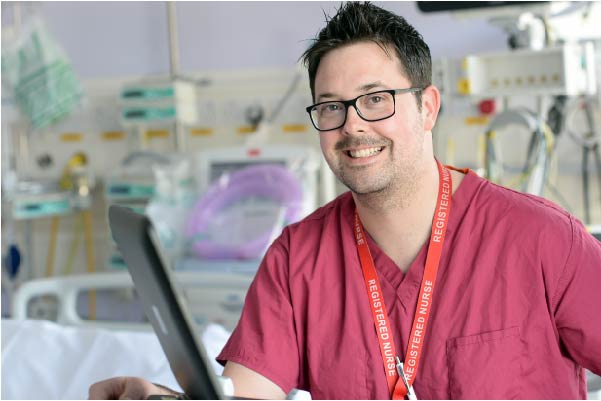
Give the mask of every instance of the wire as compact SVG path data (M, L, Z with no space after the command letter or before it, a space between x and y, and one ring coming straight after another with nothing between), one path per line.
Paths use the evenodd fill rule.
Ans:
M67 262L63 270L63 275L70 275L72 274L76 256L79 248L81 236L83 231L83 224L81 216L75 216L75 220L73 224L73 235L68 255Z
M48 252L46 264L46 277L52 277L54 274L54 265L56 249L56 245L60 218L59 216L52 217L50 235L50 239L48 248Z
M589 163L589 157L591 153L595 163L600 192L601 190L601 156L600 152L601 140L601 135L597 130L592 108L595 101L593 97L581 96L567 111L565 131L568 133L569 137L582 147L582 158L581 162L582 174L582 183L584 214L584 220L585 224L590 224L591 220L590 188L589 184L590 180ZM586 121L588 128L578 134L575 130L574 117L580 110L584 111Z
M554 135L548 124L537 119L537 127L532 133L529 141L527 155L525 162L518 176L505 185L514 188L520 188L521 191L527 192L526 184L531 178L537 166L543 169L542 174L542 182L539 195L542 195L545 185L548 181L548 171L551 159L554 153L556 143ZM495 148L494 143L496 136L494 131L490 130L486 132L486 147L485 151L488 161L486 165L487 178L497 182L499 182L502 175L506 168L500 156L500 149ZM541 145L544 147L545 156L541 166L538 165Z
M586 136L575 132L573 128L575 126L574 122L575 116L579 110L584 110L586 114L590 112L591 103L595 100L592 98L587 98L586 96L582 96L566 110L566 114L564 130L576 143L582 146L592 147L601 142L601 135L594 135ZM594 123L592 119L592 114L587 117L587 123L591 124ZM590 130L594 130L594 127L590 126Z
M272 113L267 122L272 123L280 113L284 106L292 95L297 86L300 81L301 77L301 73L297 72L293 78L287 90L278 103L274 109Z

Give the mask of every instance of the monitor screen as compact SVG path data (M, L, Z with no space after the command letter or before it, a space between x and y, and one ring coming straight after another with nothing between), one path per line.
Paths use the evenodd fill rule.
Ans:
M211 163L210 168L210 182L213 182L224 174L231 173L240 169L254 165L267 163L272 164L277 164L286 167L286 160L268 160L262 159L236 160L232 159L231 161L223 160L225 161L215 161Z

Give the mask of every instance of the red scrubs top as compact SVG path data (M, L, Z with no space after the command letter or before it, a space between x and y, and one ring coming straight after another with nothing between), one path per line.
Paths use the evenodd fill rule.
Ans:
M585 376L581 365L601 375L601 245L570 215L550 202L491 184L470 171L453 196L451 213L435 289L429 326L414 386L418 399L484 399L537 398L569 399L586 397ZM293 387L310 391L314 399L389 399L383 364L353 234L354 201L350 193L345 193L300 222L287 227L269 249L249 290L239 324L218 358L221 363L229 360L243 365L267 377L288 393ZM425 261L427 242L405 275L369 237L368 242L378 272L398 354L404 359Z

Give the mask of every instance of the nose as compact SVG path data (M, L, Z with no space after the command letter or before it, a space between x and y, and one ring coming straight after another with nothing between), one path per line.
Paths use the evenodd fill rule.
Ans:
M362 119L359 115L355 106L353 105L348 105L346 112L346 119L345 123L342 128L343 132L347 134L352 134L358 132L364 132L365 126L366 121Z

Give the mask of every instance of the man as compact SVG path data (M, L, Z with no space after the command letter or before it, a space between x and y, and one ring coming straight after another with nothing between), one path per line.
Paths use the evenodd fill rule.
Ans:
M321 148L329 166L350 190L301 221L286 228L269 249L250 288L240 322L218 359L225 364L224 375L232 378L237 397L282 398L293 388L309 390L314 398L379 399L417 395L421 398L586 398L584 367L601 374L601 246L573 217L548 201L493 185L471 172L442 167L433 156L432 131L440 105L439 91L432 85L430 51L418 33L402 18L370 4L349 3L342 6L304 55L315 105L308 108L313 123L320 132ZM117 378L96 384L89 389L91 398L124 397L139 398L165 390L137 378Z

